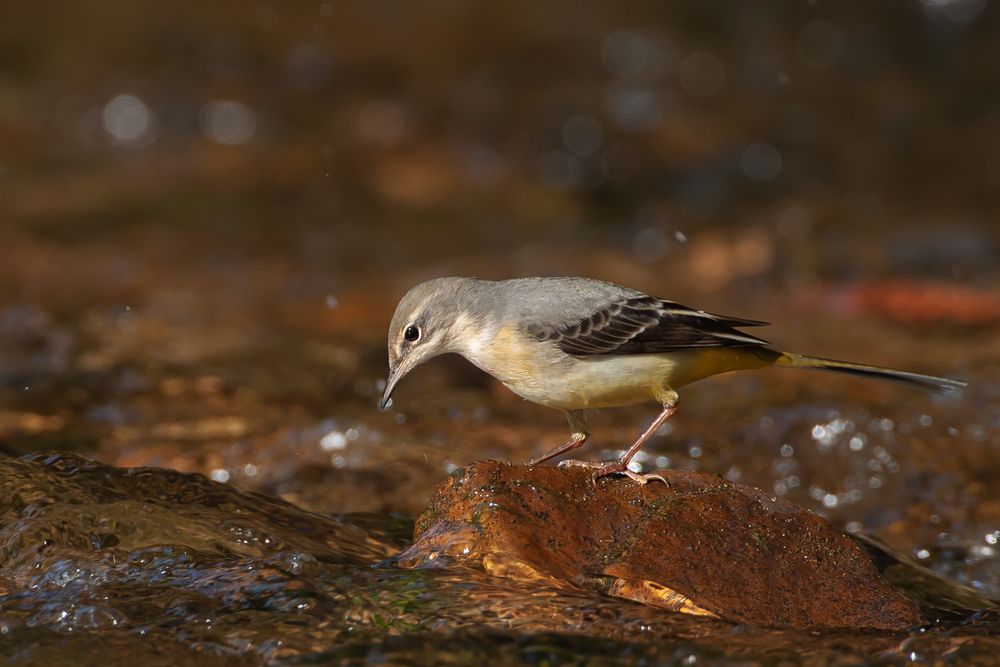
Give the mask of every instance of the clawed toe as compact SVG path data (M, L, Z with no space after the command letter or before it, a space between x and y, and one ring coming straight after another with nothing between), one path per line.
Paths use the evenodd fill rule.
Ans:
M659 481L669 486L667 480L661 475L656 473L642 474L633 471L619 461L605 462L590 462L570 459L558 463L559 468L576 467L582 467L592 469L592 481L596 484L601 477L617 474L622 474L639 484L646 484L652 481Z
M596 484L597 479L604 476L615 474L621 474L626 476L642 486L652 481L659 481L668 486L670 485L663 476L655 473L643 474L635 472L623 466L614 465L602 470L595 471L593 478Z
M652 473L644 474L636 473L630 470L621 471L639 484L646 484L652 481L658 481L669 487L670 485L668 481L661 475L656 473Z

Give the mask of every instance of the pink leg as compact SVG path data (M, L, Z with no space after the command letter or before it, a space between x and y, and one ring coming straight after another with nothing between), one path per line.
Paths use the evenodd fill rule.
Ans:
M578 433L574 433L569 441L536 458L529 460L525 465L538 465L544 463L565 453L573 450L583 445L587 438L587 434Z
M537 465L543 463L582 446L586 441L589 435L584 412L580 410L573 410L566 413L572 433L570 440L565 443L546 453L527 462L526 465Z
M570 460L561 462L559 466L580 466L594 469L593 477L595 481L601 477L617 473L624 474L639 483L644 484L652 480L666 481L662 476L654 474L642 475L628 469L628 464L644 445L676 411L676 405L667 405L654 421L625 453L622 457L615 461L602 463L598 463Z

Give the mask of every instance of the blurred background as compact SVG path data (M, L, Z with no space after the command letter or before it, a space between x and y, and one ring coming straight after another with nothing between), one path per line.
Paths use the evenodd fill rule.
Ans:
M385 329L395 303L408 287L430 276L586 275L622 283L708 310L776 322L764 335L782 348L965 378L973 387L961 396L930 398L906 388L828 375L772 371L716 379L688 388L678 417L646 451L643 466L705 469L782 494L854 531L874 534L944 573L995 595L1000 589L994 546L1000 538L1000 287L1000 8L986 0L812 1L750 4L709 1L614 3L176 2L105 0L101 2L7 3L0 9L0 446L10 455L70 449L116 465L163 465L274 494L323 512L417 513L446 473L481 457L521 461L562 441L566 431L561 414L524 403L460 360L440 359L405 380L389 413L374 410L385 371ZM587 457L613 457L654 416L649 406L601 414Z

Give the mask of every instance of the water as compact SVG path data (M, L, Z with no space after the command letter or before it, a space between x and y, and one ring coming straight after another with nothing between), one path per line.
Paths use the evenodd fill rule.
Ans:
M325 296L314 301L312 321L294 309L266 313L231 303L225 290L204 289L200 299L162 296L166 289L153 280L131 308L71 307L9 305L4 312L3 444L0 625L6 660L25 663L97 664L109 653L166 664L338 661L342 662L609 661L743 664L750 659L816 665L872 657L891 663L939 656L962 664L996 654L999 622L991 607L998 594L996 477L998 424L996 367L977 363L952 369L949 363L978 354L981 328L926 336L862 313L845 336L867 339L865 360L962 375L972 389L953 397L929 397L909 389L833 375L778 370L713 379L687 389L676 417L639 459L647 470L660 466L706 470L771 491L830 518L853 533L878 537L897 557L948 578L947 585L904 564L886 573L922 601L932 625L907 633L776 631L691 618L584 591L574 593L497 579L462 566L404 572L382 563L408 544L414 519L440 481L457 466L482 458L522 461L562 441L566 428L560 414L521 402L460 361L443 360L420 369L401 386L392 411L377 413L378 381L384 374L382 321L370 314L371 328L352 331L353 314L327 321ZM601 413L583 456L615 457L654 415L640 406ZM826 323L791 329L795 349L827 353ZM111 468L105 465L159 466L201 474ZM101 278L65 289L102 291L111 287ZM254 264L241 275L250 284L261 278ZM889 337L904 341L885 353L880 345ZM58 301L62 291L43 294L45 305Z
M109 655L150 664L591 662L694 664L986 661L998 652L996 612L980 610L1000 596L1000 335L1000 272L992 80L1000 46L997 5L982 2L808 3L734 9L700 1L649 7L517 3L492 7L399 4L113 3L4 6L0 32L4 93L0 102L0 508L0 656L20 664L107 664ZM961 377L971 388L952 398L836 375L774 370L712 379L685 389L678 413L637 459L643 466L710 470L806 506L863 539L876 539L887 575L920 599L935 623L908 633L774 631L681 616L590 593L530 587L458 567L403 572L384 562L409 543L413 521L446 474L475 459L527 460L566 438L561 414L524 403L459 359L439 359L404 380L388 413L374 410L385 374L385 328L398 296L421 278L448 274L487 277L562 273L607 278L705 309L775 322L759 332L783 349ZM612 458L646 427L655 410L640 406L600 413L582 457ZM124 472L141 465L180 471Z

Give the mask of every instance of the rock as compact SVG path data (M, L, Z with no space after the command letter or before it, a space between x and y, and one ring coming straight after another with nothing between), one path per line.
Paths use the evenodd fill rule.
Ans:
M902 629L925 622L916 603L887 585L865 552L847 535L813 513L761 491L705 473L664 471L668 484L654 483L639 485L625 478L602 478L594 486L586 469L514 466L496 462L479 462L459 471L439 486L428 508L416 522L414 544L397 558L402 567L416 568L443 558L478 566L497 576L542 582L560 588L593 589L673 610L762 626L798 628L836 627Z
M273 497L239 491L231 486L210 481L202 476L155 468L116 468L69 453L33 455L19 459L0 457L0 588L23 590L67 578L80 579L85 569L92 583L105 580L109 566L103 558L115 563L148 556L148 552L169 548L190 558L229 559L270 558L276 554L303 553L325 561L366 566L393 553L391 547L373 540L360 529L334 518L311 513ZM59 574L67 566L73 576Z

